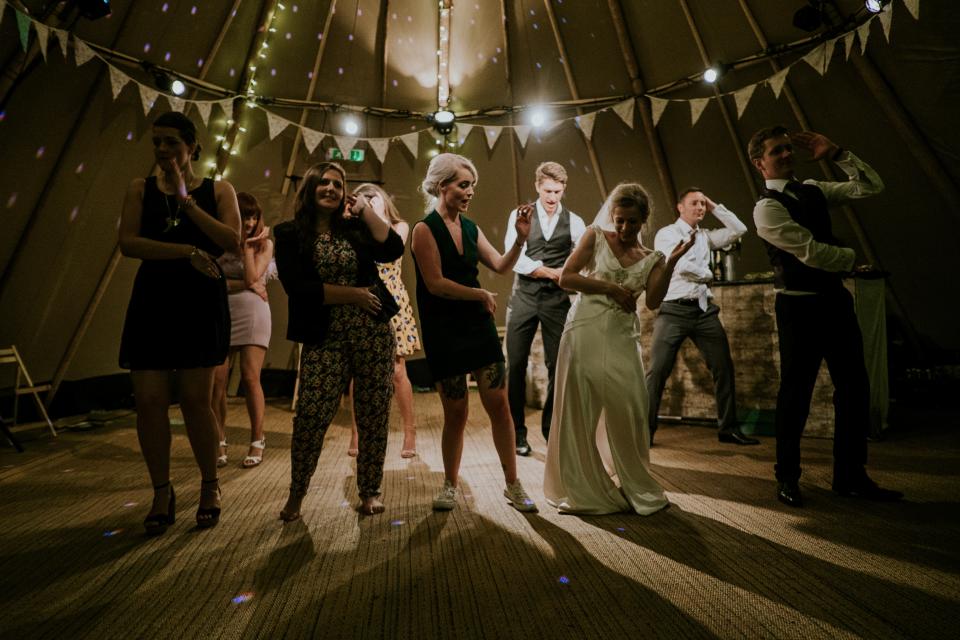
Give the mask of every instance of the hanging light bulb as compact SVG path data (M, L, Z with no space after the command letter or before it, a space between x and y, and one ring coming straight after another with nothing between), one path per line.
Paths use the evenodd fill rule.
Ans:
M544 109L540 107L535 107L532 112L530 118L530 124L536 128L542 127L546 123L547 115Z
M359 125L356 120L352 118L348 118L344 123L343 127L345 132L349 135L356 135L359 131Z
M887 4L889 4L890 0L865 0L865 6L868 11L875 14L880 13Z

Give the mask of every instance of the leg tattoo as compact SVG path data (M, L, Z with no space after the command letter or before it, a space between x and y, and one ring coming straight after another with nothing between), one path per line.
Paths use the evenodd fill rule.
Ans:
M480 378L481 386L491 389L500 389L505 387L506 381L506 370L503 362L496 362L481 368L478 372L478 377Z
M439 384L441 394L449 399L458 400L465 398L467 394L467 389L466 376L460 375L447 378L440 381Z

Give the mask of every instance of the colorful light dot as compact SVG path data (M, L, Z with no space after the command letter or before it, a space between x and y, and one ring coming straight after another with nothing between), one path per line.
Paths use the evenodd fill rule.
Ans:
M198 58L197 62L197 66L198 68L202 67L204 63L204 59L202 58Z
M8 198L6 204L6 208L12 208L16 202L18 197L18 193L14 191Z
M132 131L128 131L126 138L127 141L132 141L133 139L133 133Z
M103 537L113 537L122 533L123 529L119 529L115 530L107 531L103 533Z
M150 51L151 47L151 45L148 41L147 43L145 43L143 50L145 53Z
M268 167L264 172L264 176L265 178L269 178L271 174L271 171Z
M392 522L391 520L391 525L395 526L399 526L404 524L406 522L403 520L393 520Z
M236 72L234 68L230 68L228 72L228 74L230 77L234 77Z
M623 532L626 530L622 527L618 527L615 529L619 532Z
M294 13L298 12L299 8L298 5L294 4L293 6L292 4L292 10Z
M396 87L398 86L398 82L395 78L393 81L392 79L392 86Z
M536 62L535 65L537 68L538 69L542 69L542 66L540 62Z
M75 220L79 213L79 206L75 206L71 211L69 218L70 223L71 222L75 221Z
M171 51L170 53L169 51L165 53L164 58L165 61L169 62L172 56L171 55Z
M162 6L161 9L162 12L167 12L169 8L169 4L165 2Z
M353 41L354 37L353 34L348 34L347 38L349 42L350 41Z
M290 40L292 37L292 33L288 32L286 32L285 35L285 39Z
M538 23L534 22L532 25L532 26L534 30L538 30L539 28L539 27Z
M0 122L3 122L5 119L6 115L5 110L4 111L0 111Z
M562 584L568 584L570 581L568 577L566 576L560 576L558 581Z
M196 6L192 6L190 11L191 15L196 15L197 11L197 7Z
M310 79L314 78L313 77L313 72L311 71L310 70L307 74L307 78Z
M45 148L46 147L42 146L37 149L35 156L37 159L41 159L45 153Z
M318 40L322 40L323 34L322 32L318 32L317 37Z
M343 67L339 67L338 69L338 73L339 75L343 75L344 71Z
M241 604L246 602L252 599L255 594L251 592L242 592L230 600L234 604Z
M275 76L277 75L277 71L275 68L271 68L270 73L271 76Z
M84 169L84 163L82 162L75 168L75 173L78 174L82 173Z
M127 502L123 504L123 508L130 508L136 506L137 506L138 502L134 502L130 501L132 502Z

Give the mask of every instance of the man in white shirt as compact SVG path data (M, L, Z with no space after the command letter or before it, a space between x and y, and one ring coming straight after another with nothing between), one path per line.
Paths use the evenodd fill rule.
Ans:
M678 262L673 272L667 293L655 319L651 347L651 363L646 375L646 384L649 396L649 427L652 446L662 394L675 362L677 353L684 340L690 338L700 351L714 379L718 419L718 438L720 442L744 445L759 444L757 440L742 433L737 420L734 369L727 337L719 318L719 307L712 302L712 293L708 285L714 278L709 265L711 250L729 246L747 232L747 227L727 208L714 202L697 187L690 187L681 192L677 205L678 221L659 230L655 238L655 249L669 256L677 245L686 242L695 234L695 244ZM705 229L699 226L708 212L724 226L719 229Z
M851 296L842 284L842 276L854 268L855 250L842 246L833 235L828 206L882 192L883 182L871 167L824 136L811 132L789 134L787 128L776 126L757 131L748 144L748 155L766 183L753 212L758 234L765 243L774 270L777 293L775 307L780 353L780 381L775 420L777 447L776 475L778 500L793 507L803 506L798 483L800 475L800 440L808 414L813 389L822 360L826 360L835 389L834 400L835 409L833 490L840 495L885 501L901 499L902 493L878 487L865 472L869 426L869 382L864 362L863 343ZM848 175L848 182L798 181L794 174L794 146L810 151L814 160L831 159Z
M548 437L553 406L555 368L560 339L570 305L569 296L558 284L562 266L585 231L585 225L581 217L560 205L567 181L567 173L563 166L555 162L544 162L536 168L535 186L538 196L536 203L536 215L532 216L531 229L514 268L516 275L507 313L508 398L516 432L516 453L523 456L530 455L525 419L527 362L536 330L540 325L548 377L547 397L542 413L541 428L544 438ZM518 239L513 225L517 213L515 209L509 216L504 246L508 251Z

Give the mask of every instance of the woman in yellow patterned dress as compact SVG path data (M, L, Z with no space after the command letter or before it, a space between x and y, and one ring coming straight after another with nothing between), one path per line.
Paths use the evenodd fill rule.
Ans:
M416 456L416 434L414 422L412 385L407 375L405 361L406 357L421 349L419 334L417 330L409 297L401 278L401 258L389 263L377 263L380 277L397 302L400 309L391 319L397 345L394 375L394 393L402 420L404 434L400 457L411 458ZM388 222L405 244L409 235L409 225L403 220L389 195L379 186L366 182L356 188L352 194L366 196L376 213ZM348 455L357 456L358 439L355 422Z

